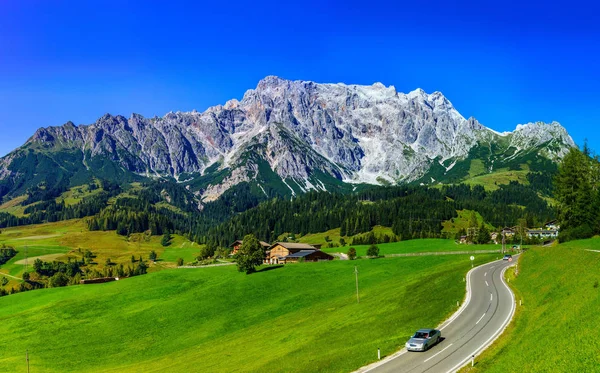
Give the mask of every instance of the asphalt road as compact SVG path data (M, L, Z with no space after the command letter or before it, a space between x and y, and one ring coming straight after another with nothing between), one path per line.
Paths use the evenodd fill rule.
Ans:
M408 352L404 349L388 359L359 370L363 372L379 373L388 372L453 372L467 364L471 364L471 356L476 356L494 341L502 332L511 319L516 305L514 300L514 296L503 280L503 274L506 268L515 263L516 257L510 262L500 260L477 267L468 274L468 288L467 297L462 307L448 320L438 328L442 333L442 341L425 352ZM429 325L422 325L423 328L434 327Z

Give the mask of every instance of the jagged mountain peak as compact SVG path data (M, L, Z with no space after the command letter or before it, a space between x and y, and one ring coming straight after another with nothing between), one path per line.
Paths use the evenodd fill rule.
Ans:
M194 180L194 175L206 175L217 170L222 176L197 187L201 195L210 189L212 198L236 183L256 179L258 170L267 168L281 179L313 180L316 174L354 183L407 182L419 179L436 163L448 164L468 157L472 149L481 144L489 144L502 137L518 152L552 143L552 149L544 155L552 159L559 159L574 143L564 128L556 122L548 124L533 123L517 126L515 132L500 134L484 126L471 116L466 120L440 91L429 93L419 88L407 93L397 92L395 87L377 83L370 85L350 85L342 83L318 83L300 80L293 81L274 76L267 76L258 83L255 89L249 89L240 101L233 99L202 112L170 112L161 117L147 118L134 112L128 119L120 115L105 114L92 124L76 126L70 122L62 126L39 129L27 144L48 151L70 151L80 157L82 165L92 174L91 161L99 157L107 159L125 172L154 177L185 177L186 181ZM0 178L9 178L19 173L9 168L15 158L14 154L0 161Z

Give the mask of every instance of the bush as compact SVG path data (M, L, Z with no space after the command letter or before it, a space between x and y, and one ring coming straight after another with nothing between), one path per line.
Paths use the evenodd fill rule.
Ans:
M49 287L62 287L67 285L69 281L69 279L65 274L61 272L56 272L53 276L49 278L49 284L48 282Z
M185 263L184 262L183 258L178 258L177 261L177 266L181 266Z
M205 245L205 246L201 248L199 256L197 258L198 261L202 261L202 260L206 259L215 255L215 248L210 245Z
M350 247L347 253L348 257L350 260L354 260L356 258L357 254L356 249L354 247Z
M367 256L372 257L378 257L379 255L379 249L376 245L372 244L367 251Z

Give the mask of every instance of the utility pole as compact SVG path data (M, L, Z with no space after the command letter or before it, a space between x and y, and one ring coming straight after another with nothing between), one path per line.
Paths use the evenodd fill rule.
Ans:
M28 259L27 261L28 254L28 250L26 245L24 249L25 251L25 272L29 271L28 270Z
M354 270L356 282L356 289L357 303L359 303L360 302L359 297L358 277L358 270L356 265L355 268L355 272Z
M505 252L505 228L503 228L502 233L502 254L506 253Z

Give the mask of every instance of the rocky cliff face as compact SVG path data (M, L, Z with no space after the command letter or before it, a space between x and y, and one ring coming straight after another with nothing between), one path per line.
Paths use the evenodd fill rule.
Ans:
M0 179L9 178L19 171L10 167L14 159L27 148L39 151L81 150L81 162L89 169L91 160L97 157L106 157L125 170L147 176L171 176L183 182L214 172L220 172L225 176L200 188L199 192L210 199L216 198L229 187L240 182L260 179L260 164L265 163L287 186L286 179L294 180L303 189L326 189L325 185L314 179L316 173L350 183L410 182L423 176L434 162L441 163L467 157L472 148L480 144L501 143L508 152L507 157L548 144L553 144L541 155L553 159L561 158L575 143L559 123L519 125L513 133L499 134L483 126L473 118L465 119L439 91L429 94L420 89L404 94L378 83L368 86L291 81L269 76L259 82L256 88L246 92L241 101L235 100L210 108L204 112L170 113L161 118L147 118L134 114L129 118L106 114L93 124L77 126L70 122L62 126L39 129L25 145L0 161Z

